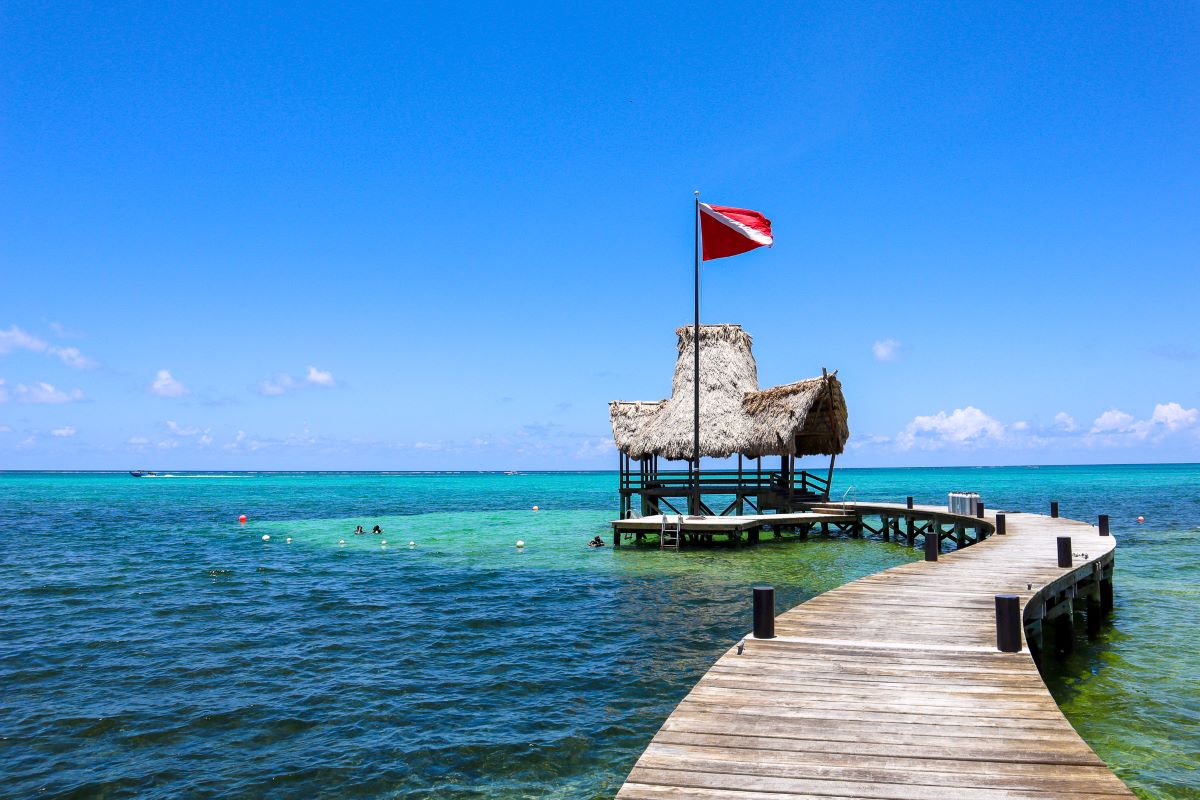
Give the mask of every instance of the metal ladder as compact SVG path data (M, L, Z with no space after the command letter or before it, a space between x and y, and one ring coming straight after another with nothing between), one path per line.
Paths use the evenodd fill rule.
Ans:
M677 515L673 524L667 515L663 515L661 523L659 543L661 549L670 549L679 550L682 537L682 517Z

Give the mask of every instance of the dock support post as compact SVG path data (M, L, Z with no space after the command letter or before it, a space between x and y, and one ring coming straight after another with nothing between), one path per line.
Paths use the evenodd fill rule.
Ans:
M985 505L983 501L977 501L976 516L980 519L984 519L985 515Z
M925 561L930 562L937 562L940 548L940 526L935 523L931 523L930 528L924 533L924 541Z
M1001 652L1017 653L1021 651L1021 632L1020 601L1018 595L995 595L995 602L997 638L997 649Z
M1059 518L1059 501L1050 501L1050 514L1051 518Z
M914 505L914 500L913 496L908 496L906 499L906 506L909 510L913 509Z
M1099 536L1110 536L1109 523L1109 515L1105 514L1101 514L1099 517Z
M753 636L757 639L769 639L774 638L774 587L756 586L753 590Z
M882 524L881 528L884 542L890 541L890 536L892 523L892 519L885 515L881 515L881 520Z
M1058 566L1061 568L1070 568L1073 564L1073 559L1071 537L1063 536L1057 537L1057 552Z
M614 529L613 536L613 547L618 549L621 545L621 534L618 529Z
M1006 535L1006 515L1003 513L998 513L995 518L996 520L996 534L1001 535Z
M1112 612L1114 605L1114 588L1111 574L1106 571L1106 577L1102 578L1099 584L1101 613L1106 616Z
M1096 636L1100 632L1103 614L1099 598L1093 593L1086 598L1086 631L1089 638Z
M1067 655L1073 652L1074 638L1073 602L1069 598L1062 601L1064 608L1060 609L1058 614L1053 620L1053 628L1055 652L1060 655Z
M956 549L963 549L966 545L965 526L961 523L955 523L955 531Z

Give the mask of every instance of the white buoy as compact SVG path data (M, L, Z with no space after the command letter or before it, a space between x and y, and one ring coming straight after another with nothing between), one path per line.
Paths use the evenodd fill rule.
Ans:
M410 541L408 544L409 547L412 548L416 546L416 545L415 541Z
M339 546L343 546L345 545L345 541L346 540L342 539L340 540L339 541Z
M270 536L268 534L264 534L262 537L262 541L267 542L270 540Z
M381 540L381 546L385 546L387 545L387 541L385 540Z
M290 544L293 540L292 537L287 537L286 539L286 543Z
M522 549L526 546L523 540L517 540L516 545L517 549Z

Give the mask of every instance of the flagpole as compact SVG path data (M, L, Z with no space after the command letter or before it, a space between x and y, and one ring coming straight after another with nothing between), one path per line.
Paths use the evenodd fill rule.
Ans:
M692 513L698 515L702 513L700 482L700 380L700 237L699 226L700 221L699 196L700 192L695 190L694 222L695 226L694 243L694 344L694 420L693 453L695 458L693 493L694 497Z

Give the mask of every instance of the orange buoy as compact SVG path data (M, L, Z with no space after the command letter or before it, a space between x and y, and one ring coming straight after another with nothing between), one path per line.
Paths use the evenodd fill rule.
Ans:
M532 507L532 511L536 512L539 511L539 506L537 505L535 505Z
M240 524L245 524L247 521L247 515L243 514L239 516L238 520Z
M1144 523L1144 517L1142 516L1138 516L1136 521L1140 524Z

